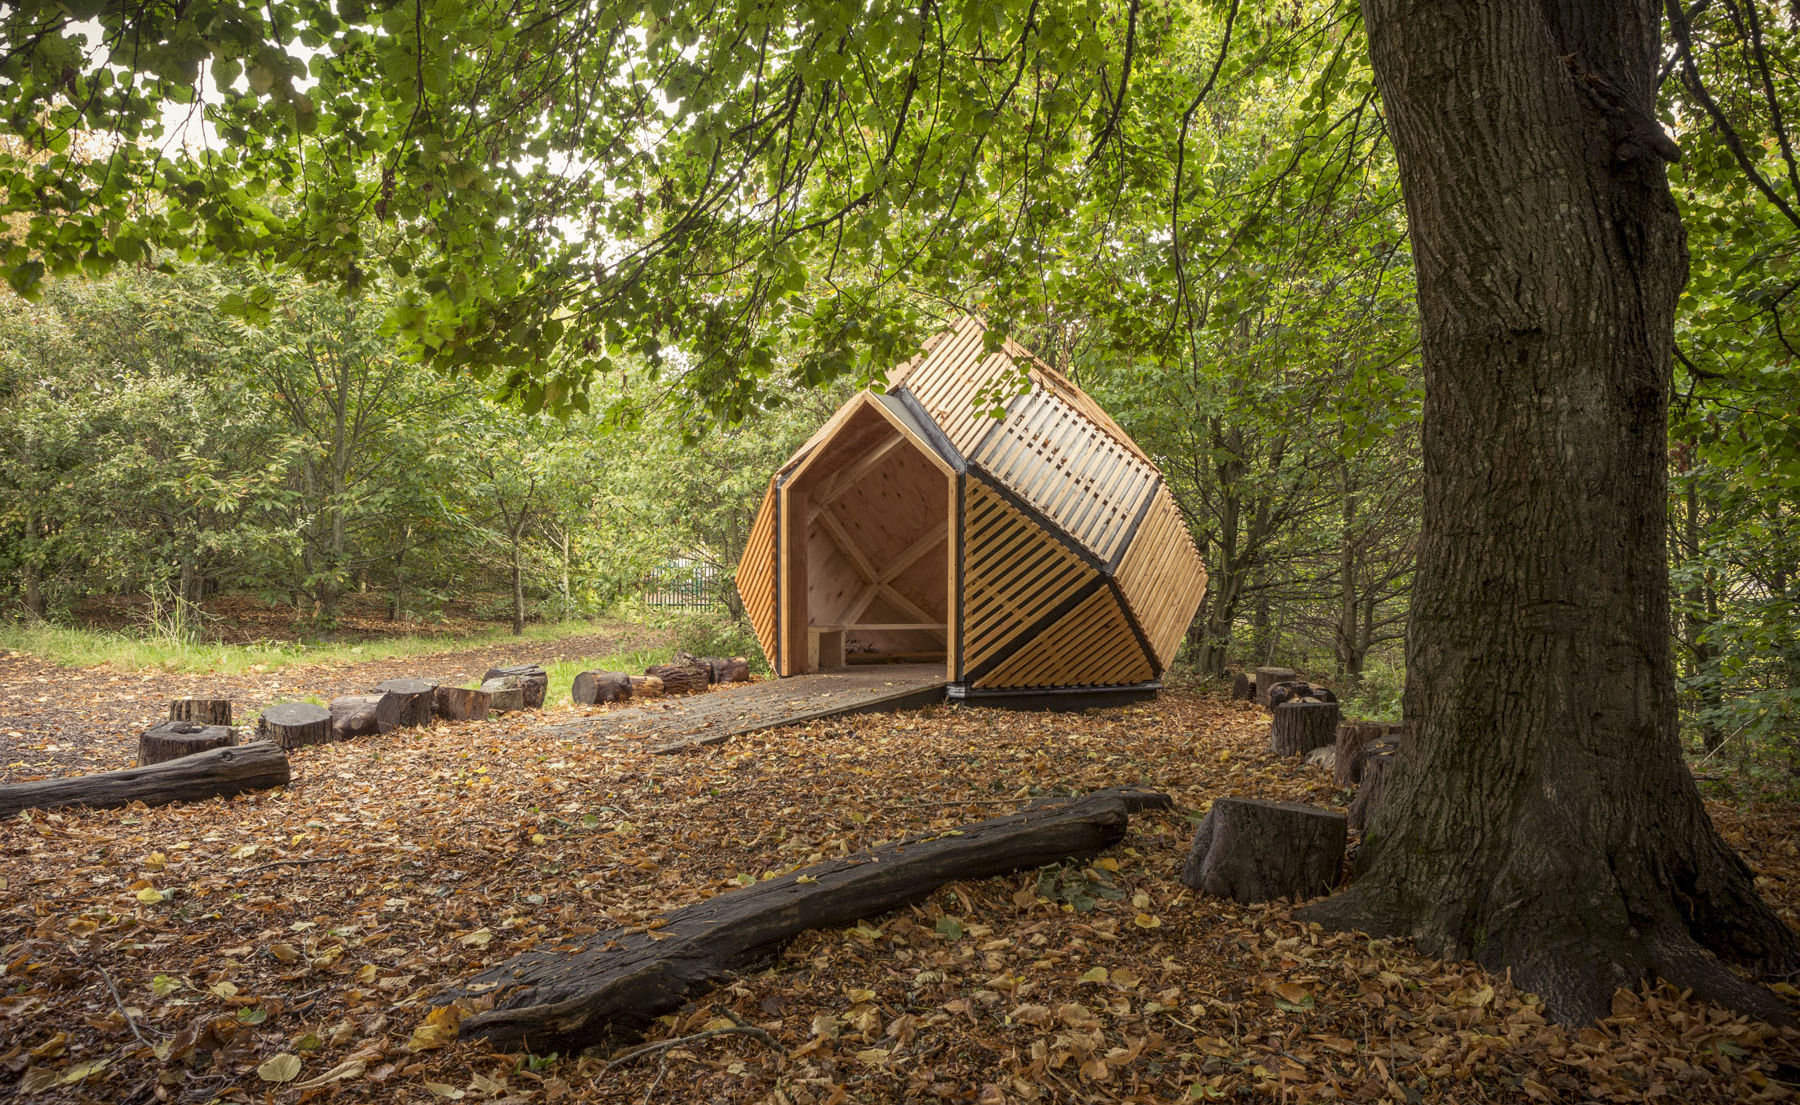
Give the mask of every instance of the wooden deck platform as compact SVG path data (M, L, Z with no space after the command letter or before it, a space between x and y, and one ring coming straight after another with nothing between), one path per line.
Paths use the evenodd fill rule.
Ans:
M736 735L838 715L915 708L944 700L947 680L943 663L869 665L747 684L722 686L703 693L650 700L642 704L612 710L555 727L560 734L572 737L642 736L656 740L652 752L670 753L723 742Z

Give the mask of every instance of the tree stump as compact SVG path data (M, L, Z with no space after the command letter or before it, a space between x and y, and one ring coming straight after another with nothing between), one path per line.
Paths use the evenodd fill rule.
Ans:
M526 709L527 697L526 682L517 676L508 675L486 679L479 689L489 695L489 710L491 714L500 714Z
M1337 732L1339 708L1335 702L1309 701L1288 701L1274 707L1270 729L1270 748L1277 754L1286 756L1307 754L1314 749L1333 743Z
M731 658L708 658L704 661L710 668L710 677L713 684L732 682L749 682L750 672L746 657L733 657Z
M326 707L304 702L288 702L273 705L263 710L257 725L257 736L272 742L283 749L328 742L332 739L332 714Z
M1345 815L1300 804L1239 798L1216 799L1197 831L1180 877L1186 885L1210 894L1249 903L1284 897L1302 899L1328 893L1337 880L1348 838Z
M518 707L502 707L496 703L493 709L516 708L538 709L542 707L547 692L548 674L540 665L527 664L500 668L490 668L483 678L483 683L498 679L516 678L518 687L522 693L522 705Z
M572 685L571 696L573 703L581 705L591 705L627 700L633 696L632 677L625 673L588 671L577 674Z
M193 722L204 725L230 726L232 722L232 705L230 699L209 699L188 697L173 700L170 704L169 720Z
M0 818L9 817L24 809L75 806L118 808L134 802L156 805L234 795L243 791L288 785L291 777L286 754L269 742L257 741L235 746L217 748L162 763L79 777L0 785Z
M1278 683L1297 679L1297 672L1293 669L1276 667L1256 668L1254 684L1256 701L1263 706L1269 706L1268 694Z
M1300 700L1312 700L1330 702L1337 702L1335 694L1326 687L1301 680L1290 680L1277 684L1268 691L1267 704L1271 709L1285 702Z
M646 669L646 674L661 679L664 692L670 694L685 694L707 689L711 682L711 668L697 663L687 664L673 663L661 665L652 665Z
M434 693L434 711L437 717L452 721L483 720L490 715L490 695L484 691L440 685Z
M629 677L634 697L645 698L662 696L665 692L664 684L660 678L650 675L634 675Z
M157 725L141 734L138 752L138 766L148 766L216 748L233 746L237 743L235 732L228 726L181 720L170 720Z
M403 677L384 681L376 686L375 691L398 696L401 700L397 727L420 727L429 725L432 719L434 696L438 684L427 680Z
M1399 747L1397 742L1390 744L1378 743L1364 749L1361 755L1360 784L1349 809L1348 825L1359 830L1366 829L1376 809L1383 799L1386 784L1397 762Z
M367 695L345 696L332 700L328 707L332 720L333 738L339 740L350 739L354 737L388 732L398 727L405 696L382 693Z
M1254 701L1255 697L1255 684L1253 678L1241 671L1234 674L1230 696L1232 700Z
M1360 757L1364 747L1382 736L1388 727L1382 723L1361 721L1347 721L1340 723L1335 741L1336 753L1333 772L1335 782L1341 786L1353 786L1359 781L1361 768Z

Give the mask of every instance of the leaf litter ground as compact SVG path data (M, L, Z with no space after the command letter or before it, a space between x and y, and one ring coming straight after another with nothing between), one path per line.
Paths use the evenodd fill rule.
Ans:
M1400 943L1322 932L1293 921L1288 904L1248 906L1195 897L1176 878L1195 821L1214 797L1237 794L1341 806L1345 798L1318 769L1268 754L1264 711L1179 689L1148 705L1069 716L944 707L767 732L680 757L651 756L643 738L563 739L549 727L588 710L519 715L296 750L292 789L182 807L49 813L0 825L0 1091L31 1101L759 1102L824 1105L852 1102L1472 1101L1774 1101L1794 1098L1800 1038L1662 991L1620 995L1609 1022L1573 1031L1547 1025L1534 998L1470 964L1432 961ZM1140 783L1170 792L1182 812L1137 815L1123 844L1097 861L950 886L917 907L799 938L769 970L743 974L654 1027L648 1042L698 1038L627 1057L631 1045L575 1056L504 1055L453 1034L460 1008L432 1011L436 993L528 947L566 945L602 929L651 924L662 912L828 856L1013 810L1035 795ZM1800 897L1796 817L1786 808L1714 806L1714 816L1792 923Z

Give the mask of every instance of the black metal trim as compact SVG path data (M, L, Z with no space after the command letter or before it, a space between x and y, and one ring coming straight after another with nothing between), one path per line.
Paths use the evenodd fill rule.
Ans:
M1106 574L1110 577L1114 576L1124 557L1131 546L1153 503L1157 493L1163 486L1162 476L1158 475L1152 482L1143 502L1138 510L1117 550L1105 568Z
M1060 526L979 466L971 466L970 473L978 477L984 485L999 495L1002 499L1025 515L1067 548L1074 552L1090 567L1104 574L1107 566L1099 557L1071 536Z
M893 396L902 403L920 424L928 441L952 467L959 476L968 471L969 463L925 409L915 395L903 385L885 393Z
M978 689L959 683L951 683L946 691L946 701L969 706L989 706L1012 709L1069 711L1123 706L1153 699L1162 688L1160 680L1142 683L1121 685L1090 685L1060 688Z
M956 501L953 507L957 521L954 552L956 593L953 597L956 612L955 637L956 670L954 677L960 679L966 662L966 579L967 515L967 472L966 467L956 475Z
M1070 596L1019 633L993 656L965 674L962 680L972 685L1010 658L1080 604L1110 582L1103 576L1096 576Z
M1109 576L1107 582L1115 601L1126 620L1144 654L1154 678L1160 678L1164 671L1148 638L1117 581Z

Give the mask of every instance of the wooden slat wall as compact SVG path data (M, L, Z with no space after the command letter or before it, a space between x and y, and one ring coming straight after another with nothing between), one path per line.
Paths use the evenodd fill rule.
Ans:
M972 459L1105 561L1111 561L1156 478L1155 469L1055 394L1039 390L1016 405L996 431L988 435Z
M1122 559L1115 577L1133 612L1155 652L1160 668L1168 668L1205 593L1207 576L1186 524L1166 484L1159 487L1149 510Z
M965 599L959 656L963 670L973 669L989 659L1097 575L1092 567L979 479L967 481L964 566Z
M984 328L977 320L965 319L919 364L906 375L906 386L961 454L967 456L996 421L973 403L976 395L986 384L1004 377L1016 376L1019 370L1004 351L989 355L984 354Z
M1101 588L975 683L978 688L1011 689L1146 683L1153 675L1150 665L1110 588Z
M771 667L776 664L775 643L776 610L775 595L775 486L771 480L753 525L737 568L736 585L755 634Z

